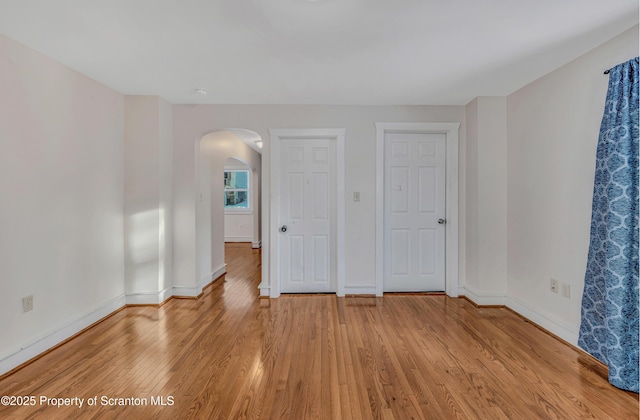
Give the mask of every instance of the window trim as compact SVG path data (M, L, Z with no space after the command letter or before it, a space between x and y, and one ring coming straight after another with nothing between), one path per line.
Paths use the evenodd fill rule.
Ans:
M249 169L230 169L224 168L224 174L231 172L245 172L247 175L247 188L237 188L227 189L223 183L223 206L225 214L227 213L238 214L253 214L253 201L251 196L252 190L252 181L251 183L252 171ZM246 191L247 200L248 204L247 207L240 207L238 208L228 207L224 204L226 200L226 193L232 191ZM224 176L223 179L224 182Z

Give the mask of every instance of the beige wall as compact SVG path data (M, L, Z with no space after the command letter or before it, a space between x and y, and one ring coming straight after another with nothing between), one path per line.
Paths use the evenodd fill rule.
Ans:
M228 128L240 128L255 131L264 139L262 179L263 197L269 197L270 168L268 159L269 149L269 129L284 128L346 128L345 152L346 168L345 250L346 276L350 285L375 287L375 174L376 154L375 122L464 122L464 106L378 106L266 105L174 105L174 167L176 175L174 179L175 231L175 279L195 278L196 233L195 206L194 200L197 195L195 178L194 146L206 131ZM361 202L354 202L351 198L356 190L360 192ZM460 186L461 209L464 201L464 186ZM461 147L461 168L464 168L464 147ZM263 264L263 281L268 268L267 264ZM461 130L461 144L464 144L464 126ZM268 206L263 206L268 221ZM263 243L268 234L263 228ZM461 170L460 177L465 178Z
M156 96L125 96L125 198L124 213L125 257L125 291L128 304L159 304L172 295L172 191L172 122L171 107L167 102Z
M466 273L465 294L478 304L489 305L500 305L505 303L507 283L507 140L506 97L478 97L466 106L467 131L466 218Z
M124 101L122 95L28 48L0 35L0 184L0 281L3 287L0 296L0 374L52 346L124 304L123 231L123 161ZM33 294L34 309L23 314L21 298Z
M580 309L588 249L596 147L609 77L603 75L603 71L638 55L638 27L636 26L581 57L510 95L507 100L508 146L508 305L571 343L576 344L580 320ZM567 299L560 294L553 294L549 289L550 277L571 286L571 297Z

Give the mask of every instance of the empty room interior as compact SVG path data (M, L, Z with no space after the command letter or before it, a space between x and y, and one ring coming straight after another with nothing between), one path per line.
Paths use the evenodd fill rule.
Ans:
M539 2L410 0L114 1L104 2L2 0L0 7L0 418L363 418L559 418L638 419L638 89L639 11L637 0Z

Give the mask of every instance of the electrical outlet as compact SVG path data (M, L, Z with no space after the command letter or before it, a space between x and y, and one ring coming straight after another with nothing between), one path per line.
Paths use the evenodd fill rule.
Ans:
M554 279L550 279L550 291L557 294L559 290L558 284L558 280Z
M22 298L22 302L23 312L28 312L32 310L33 310L33 295L29 295L29 296Z
M562 283L561 286L561 292L562 296L566 298L570 298L570 285L566 283Z

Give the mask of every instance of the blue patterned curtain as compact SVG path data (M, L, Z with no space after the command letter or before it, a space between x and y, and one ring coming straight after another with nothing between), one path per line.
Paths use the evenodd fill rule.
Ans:
M610 383L617 387L638 393L639 389L639 292L638 203L639 166L638 153L639 146L638 81L639 58L636 58L610 69L609 84L597 148L595 181L592 208L591 235L582 305L582 316L578 345L608 366Z

